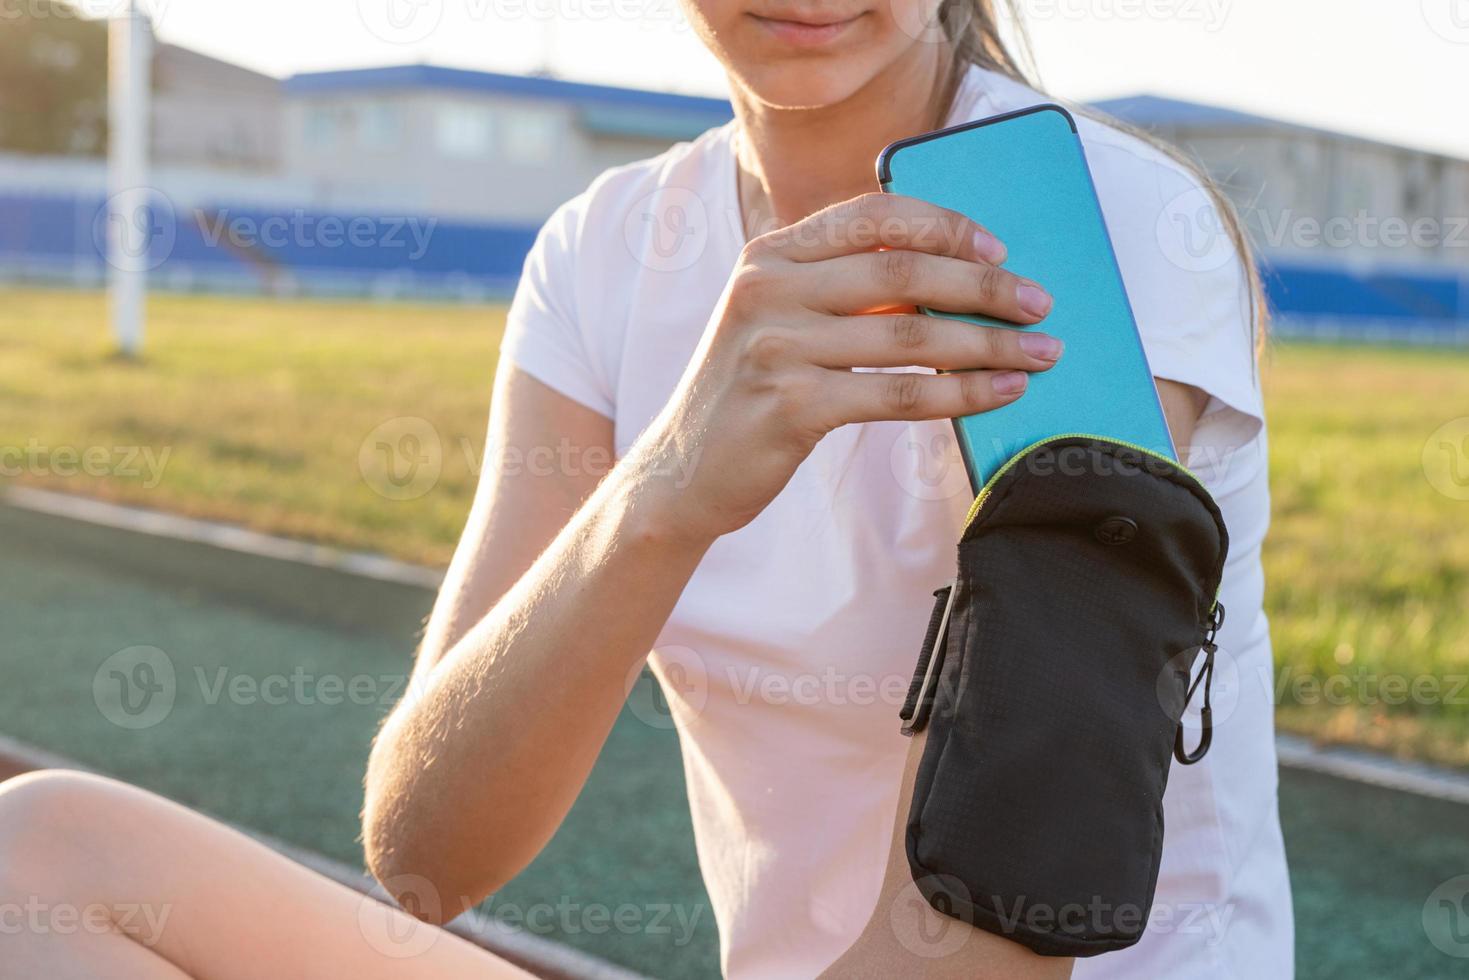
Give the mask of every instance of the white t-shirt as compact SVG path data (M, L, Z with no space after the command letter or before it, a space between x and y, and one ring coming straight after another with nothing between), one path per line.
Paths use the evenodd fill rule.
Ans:
M701 866L720 931L723 968L730 978L802 978L816 975L852 943L874 907L888 851L907 743L896 721L937 587L952 578L958 533L971 498L945 422L847 425L825 438L772 504L744 529L719 539L692 577L650 656L679 734ZM1210 221L1207 198L1192 175L1150 145L1082 117L1079 129L1153 373L1209 393L1190 462L1223 509L1232 542L1221 595L1228 612L1215 684L1215 740L1204 763L1172 769L1165 802L1166 842L1153 917L1143 940L1128 950L1078 962L1077 977L1275 978L1292 972L1291 905L1277 814L1268 635L1260 558L1269 512L1263 417L1242 267ZM531 376L615 421L616 451L624 453L667 401L690 359L743 246L732 123L655 158L611 170L550 218L532 249L510 313L502 354ZM951 122L968 121L1047 101L1030 88L975 68L961 88Z

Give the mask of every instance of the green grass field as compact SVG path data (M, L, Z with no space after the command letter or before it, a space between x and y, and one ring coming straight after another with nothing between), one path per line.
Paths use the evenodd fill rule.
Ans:
M151 303L146 359L134 364L110 356L100 294L0 289L0 460L5 480L246 525L260 530L433 564L446 562L469 503L482 451L484 421L503 320L502 307L381 305L159 295ZM1268 606L1274 625L1280 722L1291 730L1469 767L1469 503L1469 485L1452 482L1458 470L1424 468L1446 440L1439 427L1469 414L1469 352L1279 345L1267 352L1264 368L1270 416L1275 518L1267 553ZM376 449L383 439L412 439L438 475L423 494L404 500Z

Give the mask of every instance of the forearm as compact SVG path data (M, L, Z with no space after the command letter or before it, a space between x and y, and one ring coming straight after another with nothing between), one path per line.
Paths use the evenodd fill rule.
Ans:
M364 830L369 862L381 879L412 873L434 882L449 916L498 887L528 863L553 834L585 780L625 698L627 678L648 652L711 539L669 534L666 520L667 481L650 480L629 460L610 475L517 584L429 670L418 674L412 691L381 731L369 765Z
M1071 974L1072 959L1039 956L1015 942L941 915L930 907L913 881L906 853L906 828L912 788L927 736L927 731L915 735L910 743L891 835L889 853L878 900L857 942L822 974L823 980L877 980L897 976L938 980L1063 980Z

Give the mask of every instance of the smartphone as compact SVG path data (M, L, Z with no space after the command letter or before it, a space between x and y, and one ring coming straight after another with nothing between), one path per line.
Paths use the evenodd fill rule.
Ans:
M1059 105L1045 104L897 141L881 151L876 164L882 190L915 197L962 213L986 227L1008 247L1005 269L1041 284L1054 299L1051 314L1034 328L1063 339L1066 352L1051 370L1032 374L1026 394L999 409L954 420L959 449L976 493L1013 455L1041 440L1066 433L1095 435L1134 445L1176 461L1173 445L1072 115ZM957 311L923 310L928 314L1010 329L1027 329L1011 323Z

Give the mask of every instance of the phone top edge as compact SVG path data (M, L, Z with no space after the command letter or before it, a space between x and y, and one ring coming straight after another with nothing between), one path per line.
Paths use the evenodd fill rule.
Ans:
M1079 133L1074 117L1065 107L1054 103L1044 103L977 120L959 124L897 140L883 148L876 160L877 179L885 191L892 180L891 169L891 159L899 150L956 133L1010 120L1030 114L1046 111L1053 111L1060 114L1066 121L1073 133Z

